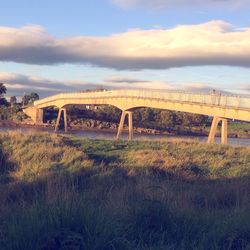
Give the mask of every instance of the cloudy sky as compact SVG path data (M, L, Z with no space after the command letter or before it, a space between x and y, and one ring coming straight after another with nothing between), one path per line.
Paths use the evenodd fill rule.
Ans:
M15 95L19 96L34 91L44 96L62 92L76 91L87 88L105 86L112 88L143 88L166 89L182 89L190 91L207 91L212 88L239 93L250 93L250 0L105 0L42 0L9 0L1 2L0 29L0 82L5 83L8 89L8 96Z

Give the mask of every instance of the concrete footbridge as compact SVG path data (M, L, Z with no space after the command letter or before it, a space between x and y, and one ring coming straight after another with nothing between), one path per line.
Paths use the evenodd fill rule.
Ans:
M24 112L32 119L35 124L43 124L43 109L50 107L57 107L59 110L55 130L59 129L58 128L61 116L64 115L64 123L65 131L67 131L67 106L72 105L112 105L122 110L121 118L117 134L117 138L118 140L123 130L125 117L128 116L129 126L129 139L133 139L133 110L139 108L146 107L191 113L205 115L213 117L213 119L208 140L209 143L213 143L218 125L221 121L221 144L227 144L227 129L228 119L232 119L250 122L250 96L242 95L230 95L216 92L208 93L194 93L181 91L149 90L132 89L132 90L123 89L113 90L94 91L71 93L64 93L55 95L35 101L33 106L24 109Z

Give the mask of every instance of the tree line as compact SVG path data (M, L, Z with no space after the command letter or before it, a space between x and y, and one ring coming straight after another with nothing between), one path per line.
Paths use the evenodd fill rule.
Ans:
M16 96L11 96L8 102L4 95L7 93L7 89L4 83L0 83L0 106L7 106L11 105L12 106L18 103ZM23 94L25 95L21 98L21 102L19 102L19 104L23 104L21 105L26 106L32 104L34 101L39 99L39 95L37 93L33 92L29 93L31 94Z
M192 114L191 113L177 112L168 110L164 110L149 108L140 108L133 111L133 121L135 126L153 129L164 130L169 130L181 128L186 127L199 127L203 128L206 127L210 120L208 116ZM119 123L121 115L121 111L117 108L112 106L100 106L96 109L92 108L88 109L83 105L79 106L77 105L68 107L68 115L71 120L82 119L86 118L103 121L110 122Z
M6 120L11 119L18 120L22 120L26 118L25 114L21 111L24 106L32 105L34 101L39 99L39 95L37 93L33 92L29 94L25 94L19 99L15 96L11 96L8 101L5 97L6 92L7 94L7 89L4 83L0 83L0 120Z

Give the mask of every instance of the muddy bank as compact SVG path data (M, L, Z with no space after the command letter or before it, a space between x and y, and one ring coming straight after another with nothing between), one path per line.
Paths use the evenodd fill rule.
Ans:
M117 130L119 125L118 123L108 122L90 119L78 119L74 120L69 120L68 125L71 130L91 130L96 131L101 130L107 132L105 131L110 131L112 132ZM177 135L198 136L206 136L207 134L206 132L199 129L196 130L198 131L192 131L177 129L179 130L169 129L156 129L139 127L135 125L134 126L134 132L138 134L143 134L168 135ZM52 121L48 123L48 126L54 127L56 121ZM124 127L124 131L128 130L128 127L125 123Z
M7 120L0 120L0 126L12 127L16 127L20 125L19 124L13 121Z
M184 127L177 127L177 129L158 129L146 128L134 126L134 132L138 134L153 135L162 135L185 136L208 136L210 127L203 128L195 127L190 128L188 127L182 128ZM117 123L101 121L97 120L89 119L77 119L75 120L69 120L68 125L70 130L75 131L99 131L112 132L116 131L118 127ZM26 120L19 122L8 120L0 120L0 126L9 127L24 127L45 128L49 128L53 129L55 125L55 120L48 121L45 123L39 125L35 125L34 122L27 118ZM229 128L228 138L235 138L250 139L250 135L249 131L239 132L230 132ZM124 128L125 132L129 128L125 124ZM220 132L218 132L216 136L220 136ZM63 129L62 125L60 129Z
M73 131L79 131L83 130L90 131L99 131L101 130L107 132L113 132L117 130L118 128L118 124L110 122L107 122L89 119L84 120L79 119L79 120L68 121L68 128ZM139 134L143 134L170 135L174 135L205 136L208 134L207 133L200 131L189 131L175 130L177 131L171 130L163 130L147 128L138 127L134 126L134 132ZM55 125L55 120L49 121L47 123L39 124L34 124L34 122L29 119L26 120L21 122L7 121L0 121L0 126L11 127L24 127L45 128L49 128L53 129ZM126 124L124 127L124 131L128 130L128 126ZM62 125L59 129L63 129Z

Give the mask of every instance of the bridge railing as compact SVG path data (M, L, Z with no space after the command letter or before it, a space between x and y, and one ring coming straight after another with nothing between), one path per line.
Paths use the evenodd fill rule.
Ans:
M101 98L133 98L154 99L166 101L186 102L191 103L197 103L211 105L215 105L225 107L232 107L239 108L250 109L250 97L242 96L227 95L218 93L190 93L179 91L171 91L149 90L143 90L131 89L129 90L115 90L92 92L64 93L45 98L34 102L34 105L40 105L51 102L61 99L78 99Z

